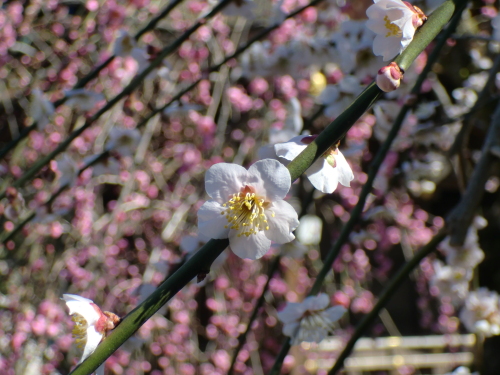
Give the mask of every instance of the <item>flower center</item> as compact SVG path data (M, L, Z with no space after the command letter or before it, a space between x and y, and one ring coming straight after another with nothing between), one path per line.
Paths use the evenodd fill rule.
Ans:
M402 32L400 28L396 25L392 23L391 22L387 15L385 17L384 15L385 26L388 31L388 32L386 35L386 37L395 36L401 36L402 34Z
M337 143L337 144L329 148L323 155L324 159L325 158L329 165L331 165L334 169L337 165L335 157L337 154L338 156L338 147L339 143Z
M83 349L86 343L87 339L87 330L88 326L87 322L81 315L77 314L73 314L72 316L72 320L75 324L75 325L72 331L72 337L75 338L76 346L81 349Z
M243 235L248 237L249 236L263 230L269 230L268 222L265 210L269 205L269 202L266 202L264 198L260 197L255 193L253 188L249 186L244 186L239 193L233 194L231 199L222 206L227 208L220 213L225 216L228 222L225 228L233 229L239 232L236 236L240 237ZM274 212L271 212L271 216L274 217Z

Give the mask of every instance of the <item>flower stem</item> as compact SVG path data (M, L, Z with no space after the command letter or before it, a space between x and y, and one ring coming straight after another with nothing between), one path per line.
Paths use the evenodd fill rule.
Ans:
M72 375L88 375L98 367L134 333L160 308L172 298L179 290L200 273L208 272L211 264L229 244L228 240L212 240L204 246L176 272L158 287L156 291L124 318L122 322L100 346L87 359L71 372ZM293 180L297 179L307 168L331 146L339 140L380 95L382 91L372 82L356 100L311 143L288 167ZM448 0L433 13L409 46L398 59L409 65L437 35L440 30L449 20L455 8L455 2L461 2L465 0ZM277 374L284 358L289 348L282 347L279 357L282 361L276 362L271 373ZM436 22L430 22L435 18Z
M366 88L344 112L339 116L305 149L288 166L290 172L293 180L297 179L310 165L327 151L329 147L338 142L362 115L378 98L382 92L374 82ZM416 58L434 39L451 18L456 8L456 4L460 5L466 3L466 0L449 0L444 3L431 14L426 22L415 35L409 46L395 60L402 69L406 70Z
M221 240L216 240L212 239L197 252L176 272L172 275L164 282L142 303L132 310L101 344L97 348L90 356L70 373L72 375L89 375L94 371L115 351L131 336L155 313L189 282L199 274L208 273L212 263L230 243L227 239Z

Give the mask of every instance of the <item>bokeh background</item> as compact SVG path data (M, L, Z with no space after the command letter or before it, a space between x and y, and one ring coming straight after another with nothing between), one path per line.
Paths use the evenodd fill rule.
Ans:
M197 236L197 210L207 198L204 189L204 172L216 162L232 162L247 166L273 149L260 147L287 140L285 134L318 133L346 108L385 63L372 54L373 34L365 27L367 1L322 1L288 20L283 16L308 3L302 0L267 1L257 0L241 13L237 2L208 21L169 55L140 85L74 140L59 160L50 162L22 187L9 189L0 204L2 246L0 250L0 367L5 375L68 374L81 357L71 338L72 323L60 296L67 292L91 298L100 306L123 317L207 240ZM382 166L360 222L342 250L323 288L334 304L343 304L349 311L338 323L329 345L306 344L292 348L281 371L292 374L325 373L361 318L370 311L381 289L400 266L443 227L447 215L458 202L479 156L497 102L500 84L497 57L500 47L498 4L495 0L471 1L454 35L449 39L423 85L422 92ZM263 303L233 370L239 374L265 374L270 369L285 337L275 313L287 303L304 299L366 181L368 168L428 56L425 50L406 73L400 90L385 95L353 126L339 146L356 175L349 188L341 186L331 195L314 191L307 179L299 179L292 188L289 200L302 216L295 243L274 247L259 261L241 260L226 249L203 282L192 281L106 361L106 374L169 375L226 374L235 348L271 270L272 278ZM2 1L0 8L0 147L5 147L32 125L35 88L53 103L113 54L115 40L123 30L133 35L167 6L166 0ZM470 336L458 317L461 306L442 296L433 283L436 259L445 260L439 251L425 259L399 289L377 321L366 333L366 338L417 336L422 339L409 349L388 344L376 355L404 356L410 353L474 353L426 366L395 361L387 368L347 368L350 374L443 374L464 363L487 374L499 374L498 339ZM137 41L143 61L132 56L116 57L84 88L102 95L89 109L78 108L78 103L62 102L43 129L33 128L0 162L0 184L4 192L43 155L47 155L74 130L125 87L143 67L215 5L214 1L184 0ZM488 222L477 234L486 258L474 273L471 289L481 286L500 291L498 166L487 181L479 212ZM136 129L139 135L127 152L107 151L110 134L118 128ZM208 70L274 23L281 25L214 72ZM177 102L151 118L151 111L166 104L179 92L200 78L200 82ZM470 134L453 154L450 150L465 120L472 123ZM429 14L441 1L433 0L412 2ZM422 346L425 336L439 336L443 343L429 349ZM101 155L98 163L77 174L95 155ZM486 84L480 108L470 112Z

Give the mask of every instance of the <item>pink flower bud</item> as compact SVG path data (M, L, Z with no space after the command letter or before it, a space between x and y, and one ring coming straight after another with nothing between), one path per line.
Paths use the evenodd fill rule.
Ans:
M395 62L391 62L388 66L381 68L378 72L376 80L377 85L382 91L386 92L390 92L396 90L400 85L401 80L403 77L403 73L399 66Z

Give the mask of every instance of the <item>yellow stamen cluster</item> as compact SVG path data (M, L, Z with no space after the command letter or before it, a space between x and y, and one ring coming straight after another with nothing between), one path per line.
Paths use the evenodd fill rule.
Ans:
M386 37L395 36L401 36L402 34L402 30L396 25L392 23L391 22L387 15L384 18L385 24L384 24L388 32L386 36Z
M269 227L267 217L265 213L265 209L268 204L265 200L259 197L253 192L246 192L233 194L232 198L222 206L228 208L220 213L227 218L228 224L224 227L239 231L237 236L241 237L242 235L249 236L263 230L269 230ZM274 217L274 212L272 212L272 217Z
M72 316L72 320L75 324L75 325L72 331L72 337L75 338L76 346L82 350L85 346L87 339L87 330L88 326L87 322L81 315L77 314L73 314Z

